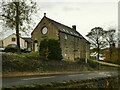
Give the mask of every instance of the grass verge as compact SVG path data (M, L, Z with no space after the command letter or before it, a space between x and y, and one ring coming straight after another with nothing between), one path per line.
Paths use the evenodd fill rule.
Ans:
M63 61L51 60L45 60L41 58L38 54L39 53L25 53L19 54L7 53L6 55L6 53L2 55L2 69L3 77L6 76L4 77L11 76L19 76L32 75L36 75L51 74L60 73L58 74L63 73L76 73L85 71L89 71L104 70L104 71L109 70L118 70L118 67L116 67L104 64L90 60L88 60L88 64L87 62L86 64L84 60L80 60L76 62L61 60Z

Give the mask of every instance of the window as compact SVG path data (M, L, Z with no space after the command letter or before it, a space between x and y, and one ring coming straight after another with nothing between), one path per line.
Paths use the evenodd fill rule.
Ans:
M12 41L15 41L17 39L13 38L12 37Z
M47 27L44 27L42 30L42 34L45 34L43 35L47 34L48 30Z
M65 58L67 56L66 52L65 54Z
M62 30L65 31L65 29Z
M66 41L68 37L65 33L65 39Z
M68 33L69 33L67 29L66 31Z
M70 34L73 34L71 31Z

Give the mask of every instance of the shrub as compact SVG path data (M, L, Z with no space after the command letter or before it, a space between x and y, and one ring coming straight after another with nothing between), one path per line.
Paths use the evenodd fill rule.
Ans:
M62 54L59 41L58 40L50 39L45 39L41 41L39 51L40 57L41 55L44 59L49 60L61 60L62 58Z
M117 48L115 49L114 49L112 53L112 57L110 59L110 51L106 51L108 50L104 51L105 58L105 61L108 62L118 64L119 62L118 63L119 58L120 54L119 56L120 52Z
M90 60L88 60L88 62L89 66L93 68L97 68L99 64L96 62L94 62Z
M41 58L38 52L32 52L28 53L22 53L18 55L21 57L26 57L32 59L36 59L37 60Z

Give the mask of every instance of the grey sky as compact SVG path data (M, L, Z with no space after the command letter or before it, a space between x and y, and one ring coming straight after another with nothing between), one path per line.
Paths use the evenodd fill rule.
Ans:
M81 33L84 37L92 28L97 27L103 27L103 29L113 28L117 28L118 20L118 0L59 0L61 1L55 0L51 0L47 1L43 0L39 0L37 3L40 8L40 10L38 14L36 16L38 17L34 17L36 24L34 27L39 23L45 12L46 13L48 14L46 16L54 20L66 25L70 27L72 27L72 25L76 25L77 31Z
M43 17L43 13L47 13L47 17L48 17L71 27L72 25L76 25L77 27L77 31L78 31L84 36L93 28L98 26L103 27L103 29L113 28L117 28L118 16L118 3L116 2L98 2L85 2L80 1L82 2L39 2L40 9L40 13L39 17L41 18ZM38 23L41 20L37 20Z

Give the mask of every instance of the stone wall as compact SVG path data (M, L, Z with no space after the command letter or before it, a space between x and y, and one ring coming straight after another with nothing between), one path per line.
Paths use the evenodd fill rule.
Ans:
M32 48L33 46L32 50L35 51L35 44L36 42L39 50L40 41L46 38L53 39L59 40L58 39L58 30L56 30L57 28L53 25L51 25L53 24L49 22L48 19L45 19L41 21L39 25L38 23L38 26L37 26L32 34ZM47 34L44 35L40 32L42 32L42 28L45 27L49 28L48 29L48 30Z

